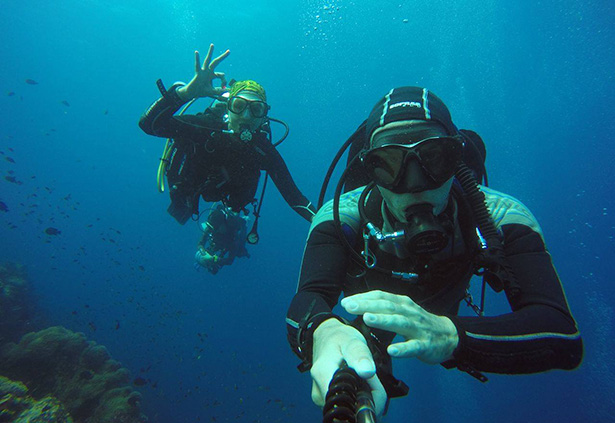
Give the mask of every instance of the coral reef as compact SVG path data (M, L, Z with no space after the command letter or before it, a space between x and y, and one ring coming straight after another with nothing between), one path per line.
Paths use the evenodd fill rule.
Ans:
M37 400L28 395L28 389L22 383L13 381L4 377L0 376L0 422L27 423L73 423L72 419L61 403L56 399L50 396Z
M121 367L120 363L111 358L106 348L86 339L82 333L75 333L62 327L53 327L40 331L26 334L18 344L10 343L3 346L0 350L0 374L22 381L28 388L33 397L40 398L51 395L60 400L75 422L126 423L146 422L147 418L140 411L141 395L129 386L130 376L128 370Z
M24 267L18 264L10 263L0 264L0 344L10 341L16 341L28 330L33 330L27 326L30 324L30 309L29 284Z

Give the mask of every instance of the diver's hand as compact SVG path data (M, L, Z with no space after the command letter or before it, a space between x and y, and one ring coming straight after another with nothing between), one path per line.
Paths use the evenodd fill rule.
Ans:
M397 333L403 337L406 341L389 345L387 350L390 356L401 358L415 357L426 363L435 364L451 359L454 351L458 344L459 339L456 327L450 319L444 316L435 315L426 311L407 296L393 294L377 290L344 298L340 303L350 314L363 315L363 320L368 326Z
M206 268L210 266L215 263L216 263L217 259L217 256L211 254L201 247L199 247L195 255L195 259L197 263Z
M371 388L377 415L382 415L386 402L386 393L382 384L376 375L375 364L364 337L361 333L352 326L346 325L336 319L329 319L320 324L315 331L313 337L313 364L310 371L313 382L312 387L312 401L319 406L323 408L327 391L334 374L338 369L344 359L349 366L354 369L360 377L366 379Z
M208 52L202 66L201 65L199 52L195 50L195 75L191 81L186 85L177 89L177 94L182 100L187 101L197 98L204 97L218 97L228 89L223 88L226 84L225 74L220 72L215 72L215 69L221 61L225 59L231 52L228 50L212 60L214 45L210 44ZM213 81L216 78L221 80L222 87L213 87Z

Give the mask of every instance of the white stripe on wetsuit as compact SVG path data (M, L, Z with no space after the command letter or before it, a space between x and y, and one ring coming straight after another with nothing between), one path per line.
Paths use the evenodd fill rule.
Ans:
M531 334L519 335L491 335L477 334L466 332L466 335L472 338L481 340L494 341L506 342L511 341L527 341L545 338L575 339L580 338L580 334L577 330L577 332L573 334L566 334L547 332Z
M423 107L425 115L425 119L428 120L430 120L431 119L428 101L428 95L429 93L427 89L425 87L423 90Z
M381 113L380 121L379 125L381 128L384 124L384 122L388 108L388 104L390 103L390 97L394 90L395 89L393 89L389 91L385 97L385 102L383 106L383 109Z

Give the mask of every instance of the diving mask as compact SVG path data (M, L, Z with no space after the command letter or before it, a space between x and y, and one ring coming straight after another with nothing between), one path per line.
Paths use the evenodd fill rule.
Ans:
M270 107L266 102L259 100L249 100L245 98L238 96L233 96L228 101L228 108L231 112L236 114L240 114L244 112L247 107L251 114L254 118L261 118L267 115L267 113Z
M406 144L390 143L361 153L361 160L367 172L376 184L395 193L405 193L420 192L437 188L453 176L459 163L462 159L463 143L456 137L430 137L413 144ZM411 160L415 160L421 167L423 175L421 183L414 181L410 187L406 177Z

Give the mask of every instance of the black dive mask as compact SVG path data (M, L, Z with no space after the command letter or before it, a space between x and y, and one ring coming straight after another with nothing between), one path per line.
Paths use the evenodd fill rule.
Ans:
M237 96L233 96L228 101L228 109L232 112L236 114L241 114L248 108L252 117L256 118L260 118L265 117L270 107L266 102L258 100L251 100Z
M433 213L433 207L428 204L421 204L409 208L406 212L406 220L408 221L403 223L399 222L394 226L399 230L404 230L404 243L409 252L419 255L436 253L444 249L447 245L449 241L449 235L438 219Z
M462 157L463 145L458 137L431 137L409 145L393 143L369 150L363 151L360 156L365 170L373 181L378 185L396 193L404 193L419 192L437 188L453 176ZM411 160L416 160L422 171L419 180L407 181L406 175ZM403 141L394 139L394 142Z

